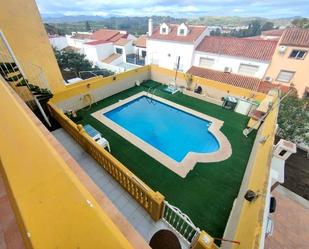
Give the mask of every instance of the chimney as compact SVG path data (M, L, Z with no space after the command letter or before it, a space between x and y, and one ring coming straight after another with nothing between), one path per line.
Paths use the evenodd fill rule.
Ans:
M148 36L151 36L153 32L153 24L152 19L151 17L148 21Z

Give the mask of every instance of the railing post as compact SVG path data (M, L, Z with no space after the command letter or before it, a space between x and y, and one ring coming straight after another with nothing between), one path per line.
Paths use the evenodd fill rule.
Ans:
M193 243L191 248L194 249L215 249L220 248L214 243L214 239L208 234L204 231L201 231L201 232Z
M164 202L165 197L159 192L155 192L153 196L152 197L152 205L151 216L154 221L157 221L162 218L163 214L163 210Z

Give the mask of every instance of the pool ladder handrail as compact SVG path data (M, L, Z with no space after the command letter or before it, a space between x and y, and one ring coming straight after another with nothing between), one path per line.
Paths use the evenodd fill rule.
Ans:
M150 87L147 92L147 95L145 96L149 97L147 99L148 102L154 104L155 106L156 102L154 101L153 100L153 96L154 96L157 89L156 87L150 88L152 87Z

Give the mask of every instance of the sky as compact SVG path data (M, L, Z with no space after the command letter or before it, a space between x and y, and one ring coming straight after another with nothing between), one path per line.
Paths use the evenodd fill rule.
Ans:
M236 16L247 17L249 16L275 18L300 16L309 17L309 0L36 0L41 14L50 15L77 15L122 16L140 16L167 15L177 17L219 16Z

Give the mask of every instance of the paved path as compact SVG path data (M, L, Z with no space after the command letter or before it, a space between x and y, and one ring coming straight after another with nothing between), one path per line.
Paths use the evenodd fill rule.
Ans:
M277 199L277 205L276 212L272 216L275 225L273 235L267 238L265 242L265 249L309 249L309 202L303 198L282 186L278 186L273 192L273 196Z

